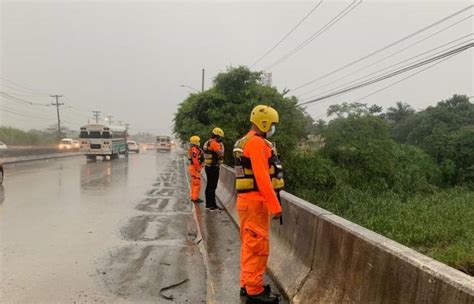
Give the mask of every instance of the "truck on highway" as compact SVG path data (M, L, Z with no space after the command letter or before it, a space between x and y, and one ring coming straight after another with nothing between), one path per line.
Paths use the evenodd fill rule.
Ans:
M156 150L159 151L170 151L171 149L171 137L169 136L157 136L156 139Z
M95 160L97 156L101 156L105 159L108 158L113 159L117 158L122 154L128 157L127 134L127 128L120 126L114 126L98 124L90 124L81 127L79 136L80 144L80 151L85 154L88 160Z

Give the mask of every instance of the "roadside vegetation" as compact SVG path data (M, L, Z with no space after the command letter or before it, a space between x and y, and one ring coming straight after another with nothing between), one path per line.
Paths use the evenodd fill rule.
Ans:
M6 126L0 126L0 141L3 142L9 146L34 146L51 145L58 144L56 124L44 130L33 129L26 131L17 128ZM62 129L63 133L63 137L76 138L78 135L78 131L72 131L64 127Z
M248 115L254 105L262 103L274 106L281 114L275 137L284 166L288 191L332 212L417 250L469 274L474 275L474 182L474 106L466 96L456 95L424 110L417 112L405 103L398 102L384 112L380 106L361 103L344 103L330 106L327 112L331 120L314 122L297 103L296 97L286 97L273 88L260 84L260 73L251 72L245 67L232 68L216 77L213 88L203 93L191 94L180 106L175 118L175 132L180 139L186 142L191 135L197 134L206 139L212 126L220 126L226 133L225 141L227 152L225 161L232 166L231 153L233 143L249 129Z

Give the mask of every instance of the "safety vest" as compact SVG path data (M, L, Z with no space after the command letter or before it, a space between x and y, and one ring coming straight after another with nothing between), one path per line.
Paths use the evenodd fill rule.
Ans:
M236 142L233 149L234 161L234 169L236 177L236 187L237 193L243 193L255 191L259 191L251 163L250 158L244 156L243 153L245 146L252 136L258 136L248 134ZM273 143L265 139L264 138L265 143L272 149L272 155L268 160L270 176L273 188L276 191L282 190L284 186L283 171L282 165L278 157L276 149Z
M198 159L201 164L203 163L204 159L202 152L202 151L199 147L195 146L191 146L188 151L188 159L190 164L192 164L193 152L197 153Z
M209 139L209 140L205 142L203 147L204 153L204 163L208 166L217 166L223 163L223 157L218 154L217 152L210 150L209 149L210 142L216 139Z

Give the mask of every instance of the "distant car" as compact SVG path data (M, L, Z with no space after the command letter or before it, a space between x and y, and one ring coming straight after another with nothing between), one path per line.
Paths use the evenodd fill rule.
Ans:
M73 140L73 147L76 148L80 148L80 142L77 140Z
M2 165L0 162L0 185L4 184L3 183L4 177L4 170Z
M62 139L59 145L59 149L70 149L74 148L74 146L73 139L65 138L63 139Z
M0 143L0 150L4 150L7 149L7 145L5 143L1 142Z
M156 144L154 143L147 143L145 147L146 147L146 150L155 150L156 148Z
M134 152L139 153L140 151L139 145L134 141L127 141L128 148L129 152Z

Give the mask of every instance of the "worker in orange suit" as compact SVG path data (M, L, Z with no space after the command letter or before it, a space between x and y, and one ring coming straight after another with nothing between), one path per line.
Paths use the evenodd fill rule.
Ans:
M246 303L278 303L278 296L272 294L269 286L264 285L264 275L266 270L269 253L269 235L270 217L277 219L281 217L281 207L272 183L271 174L272 143L266 139L274 134L276 125L279 121L279 116L277 111L269 106L259 105L252 110L250 118L253 127L247 134L235 143L233 151L235 164L234 168L236 176L237 207L240 223L241 253L240 295L246 297Z
M199 203L203 201L198 197L200 196L201 182L202 158L202 152L200 148L200 137L195 135L190 138L190 147L188 151L189 166L188 168L190 176L191 182L191 192L190 190L191 200L195 203Z
M224 132L221 128L215 127L211 133L211 138L204 143L203 147L204 155L205 171L207 179L206 189L205 190L206 208L212 211L220 210L216 202L216 194L215 194L218 183L220 171L220 166L223 162L224 156L224 146L222 142L222 138L224 137Z

